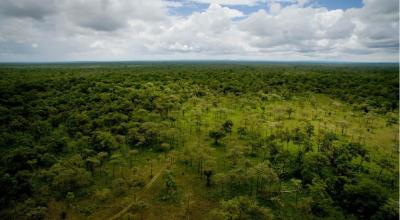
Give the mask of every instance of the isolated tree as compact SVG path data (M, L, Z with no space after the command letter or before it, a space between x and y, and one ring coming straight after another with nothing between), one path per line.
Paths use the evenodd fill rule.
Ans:
M314 127L311 123L307 123L305 127L306 132L308 137L311 138L312 134L313 136L314 131Z
M294 111L295 110L291 107L289 107L285 110L288 115L288 119L291 119L291 116Z
M244 138L247 134L248 132L246 127L239 127L238 129L237 127L237 131L238 133L240 138Z
M344 135L345 133L345 128L346 130L349 126L349 123L347 121L341 120L343 121L339 121L338 123L341 129L341 134Z
M228 120L224 122L222 126L224 131L227 133L231 134L233 125L233 122L230 120Z
M218 142L221 138L225 137L225 133L223 131L219 130L213 130L209 132L209 137L213 139L214 139L214 145L219 145L219 142Z
M210 187L211 185L211 178L214 174L215 172L216 162L214 158L210 157L205 160L204 165L203 173L206 178L206 183L207 187Z
M163 174L163 178L165 187L162 192L161 195L161 200L166 201L175 201L177 198L177 185L174 177L174 173L173 172L169 170L165 170Z
M165 183L165 187L169 188L170 189L176 189L177 186L176 185L175 179L173 178L174 174L172 171L168 170L166 170L163 175L164 183Z

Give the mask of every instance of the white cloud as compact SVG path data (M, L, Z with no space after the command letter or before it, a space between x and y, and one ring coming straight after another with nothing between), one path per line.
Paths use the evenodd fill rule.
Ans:
M60 4L63 9L62 13L65 17L65 19L75 22L77 25L99 31L113 31L125 27L129 20L158 21L165 19L166 13L166 5L170 6L171 3L159 1L159 0L134 1L126 0L84 0L86 1L78 0L68 0Z
M336 40L342 40L351 36L354 26L350 21L346 22L343 21L344 12L341 10L334 10L330 11L324 8L313 8L309 7L305 8L294 6L290 6L271 13L261 10L251 15L240 23L239 28L248 33L249 42L252 46L263 49L275 47L282 47L283 50L287 50L287 46L291 46L296 51L313 51L317 49L325 50L335 46Z
M3 0L7 4L0 11L0 61L95 60L178 59L251 59L288 60L339 60L372 61L397 61L399 44L398 2L393 1L365 0L362 9L332 10L314 5L309 1L285 0L236 0L232 1L218 0L193 0L209 4L207 9L194 12L187 16L170 13L169 9L180 10L185 6L178 1L149 0L145 1L117 0L45 0L47 4L34 5L32 0L13 1ZM233 8L233 5L258 5L261 10L248 14Z
M202 3L207 4L211 4L228 5L255 5L266 1L264 0L192 0L192 2Z
M262 5L266 3L270 4L275 3L276 3L297 4L303 6L313 1L314 0L190 0L190 1L195 3L210 4L216 4L228 6L238 6L236 5L249 6Z
M399 44L399 2L387 0L383 1L371 0L364 0L365 5L362 9L349 10L349 14L353 17L354 21L358 24L355 34L359 40L361 44L362 44L369 48L386 48L394 50L398 50Z
M0 14L5 15L3 16L20 17L31 18L40 20L49 15L53 14L57 8L55 0L43 0L39 3L35 0L1 0Z
M181 18L173 20L173 25L160 31L159 35L155 39L155 43L151 42L148 47L153 50L180 52L192 52L215 53L219 52L224 53L236 50L240 43L240 33L235 27L233 19L244 15L240 11L221 6L217 4L210 4L209 8L205 11L200 13L198 12L194 13L186 18ZM235 38L234 42L231 38Z

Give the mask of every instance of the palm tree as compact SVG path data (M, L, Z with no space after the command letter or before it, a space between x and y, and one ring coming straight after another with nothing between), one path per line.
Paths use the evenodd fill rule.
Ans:
M100 176L102 173L102 168L106 158L108 157L108 153L106 152L99 152L96 156L97 159L99 160L100 164L99 163L100 169Z
M211 157L210 157L206 159L204 163L204 167L203 173L206 177L206 182L207 187L210 187L211 185L211 178L213 174L215 169L216 163L215 159Z
M301 183L302 181L298 179L291 179L291 183L292 183L295 189L296 194L295 197L295 202L297 208L298 198L298 194L301 189Z
M116 166L122 164L122 159L121 161L122 155L120 153L116 153L112 155L111 158L110 162L112 165L112 176L114 179L115 175L115 170Z
M86 162L86 165L88 169L89 169L92 174L93 176L94 174L95 168L100 165L100 162L98 158L94 157L88 157L85 162Z
M132 162L133 158L137 153L138 155L138 150L133 149L128 151L129 159L129 167L132 168Z

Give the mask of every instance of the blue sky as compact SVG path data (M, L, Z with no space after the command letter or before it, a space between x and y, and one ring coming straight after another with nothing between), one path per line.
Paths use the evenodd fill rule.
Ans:
M0 62L21 61L76 61L141 60L238 60L293 61L339 61L372 62L399 62L399 2L395 0L189 0L183 1L171 0L41 0L41 5L35 0L1 0L0 15Z
M363 4L362 1L363 0L318 0L317 3L318 4L329 9L340 9L357 8L361 8Z
M339 9L360 8L363 6L362 0L317 0L319 1L314 1L307 4L312 7L325 7L331 10ZM200 12L205 11L208 7L210 3L202 3L190 1L176 1L170 0L173 2L177 2L182 3L183 7L171 8L170 13L175 15L186 16L191 14L194 12ZM268 9L268 2L260 2L259 4L251 5L227 5L221 4L225 6L242 11L245 14L250 14L255 12L261 9ZM290 5L292 1L281 1L280 3L283 5Z

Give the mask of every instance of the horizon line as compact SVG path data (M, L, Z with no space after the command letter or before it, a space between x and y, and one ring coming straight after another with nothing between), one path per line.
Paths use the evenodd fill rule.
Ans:
M300 63L317 64L400 64L400 61L345 61L337 60L333 61L319 60L275 60L241 59L164 59L166 60L161 59L159 60L76 60L66 61L68 60L52 61L0 61L0 65L9 64L79 64L102 63L160 63L164 62L166 63L170 62L185 63L197 62L224 63L277 63L295 63L302 64Z

